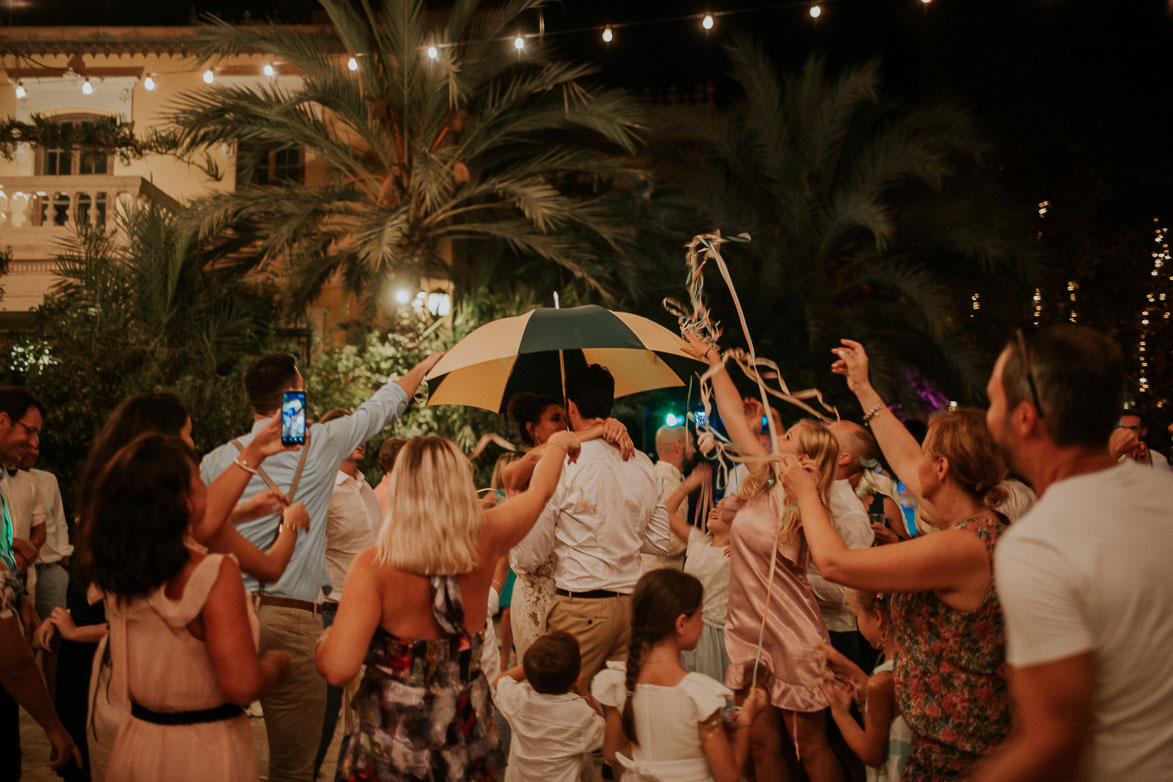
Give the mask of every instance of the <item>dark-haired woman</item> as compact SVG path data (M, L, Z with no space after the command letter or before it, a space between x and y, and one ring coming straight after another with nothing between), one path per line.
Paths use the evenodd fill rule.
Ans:
M189 448L178 438L154 434L141 436L118 451L98 476L84 511L82 573L106 602L114 667L112 686L129 700L132 710L115 739L107 777L119 780L256 780L257 772L252 735L243 707L269 688L288 668L288 656L273 650L257 658L258 628L234 558L220 554L207 554L190 543L190 530L206 522L216 527L227 519L253 472L268 455L281 451L280 417L275 415L239 455L240 468L226 471L210 488L203 483Z
M722 711L733 692L707 675L688 672L681 664L681 652L695 649L704 626L702 618L703 587L695 576L671 569L657 569L642 575L632 596L632 629L627 663L611 662L594 677L592 695L606 707L605 752L609 764L619 763L624 769L623 780L689 782L736 782L740 777L749 753L749 728L768 701L764 690L754 687L746 698L731 738L723 727Z
M932 780L964 777L985 753L1004 739L1011 723L1004 659L1004 624L993 580L992 555L1008 521L992 508L1004 500L1005 464L987 429L984 411L963 408L933 418L921 446L886 407L868 380L868 358L861 344L844 339L832 371L846 376L850 389L856 394L888 463L918 499L927 504L941 531L877 548L850 551L835 531L807 473L795 466L783 474L784 487L800 506L812 555L824 578L863 591L892 593L891 628L897 648L895 668L896 695L900 711L915 734L903 780Z

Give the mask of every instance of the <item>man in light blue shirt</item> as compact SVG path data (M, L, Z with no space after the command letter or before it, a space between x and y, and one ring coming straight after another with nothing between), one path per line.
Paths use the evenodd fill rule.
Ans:
M244 576L245 587L257 595L257 614L261 627L260 652L277 648L290 654L290 672L261 700L270 748L269 780L310 780L325 710L326 682L314 669L314 647L322 629L318 601L321 588L331 582L325 559L327 512L338 469L353 450L402 415L421 380L442 355L434 353L397 381L387 383L350 415L310 427L303 467L295 494L290 489L304 454L294 450L266 458L263 470L291 502L302 502L310 515L310 529L298 539L291 560L278 582L261 585L251 576ZM253 359L243 374L242 385L256 418L252 431L237 438L243 447L279 409L285 391L302 390L303 382L292 355L270 354ZM231 441L208 453L201 462L201 477L209 484L227 469L244 469L235 461L241 453ZM263 551L269 547L278 533L281 515L273 515L238 525L240 533ZM244 494L244 500L269 488L263 477L254 473Z

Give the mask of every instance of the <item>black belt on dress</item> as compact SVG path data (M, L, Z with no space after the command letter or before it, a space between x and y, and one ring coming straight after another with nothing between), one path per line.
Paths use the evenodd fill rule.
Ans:
M235 703L225 703L215 707L206 709L174 712L157 712L147 708L132 699L131 706L131 715L137 719L158 725L173 726L216 722L232 719L245 714L244 709Z
M556 588L555 592L557 595L574 598L596 599L620 597L625 595L614 591L601 589L574 592L560 588Z

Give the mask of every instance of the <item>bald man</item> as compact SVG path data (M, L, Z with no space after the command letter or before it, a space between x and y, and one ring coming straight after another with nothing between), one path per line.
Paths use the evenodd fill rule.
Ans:
M655 439L658 460L654 466L655 470L661 481L664 499L670 496L684 481L683 468L695 453L692 436L684 426L663 426L656 432ZM670 536L669 555L663 557L650 554L642 554L643 572L663 568L682 569L686 544L674 534ZM677 514L687 521L691 518L689 514L688 499L684 499Z

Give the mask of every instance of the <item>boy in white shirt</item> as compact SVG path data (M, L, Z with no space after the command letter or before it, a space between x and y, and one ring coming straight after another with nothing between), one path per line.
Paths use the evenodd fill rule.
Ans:
M603 745L604 723L603 713L579 680L581 657L577 640L570 633L555 631L538 638L525 653L522 664L503 673L495 682L494 703L509 722L512 736L505 781L540 780L544 782L579 782L584 768L590 765L589 753Z

